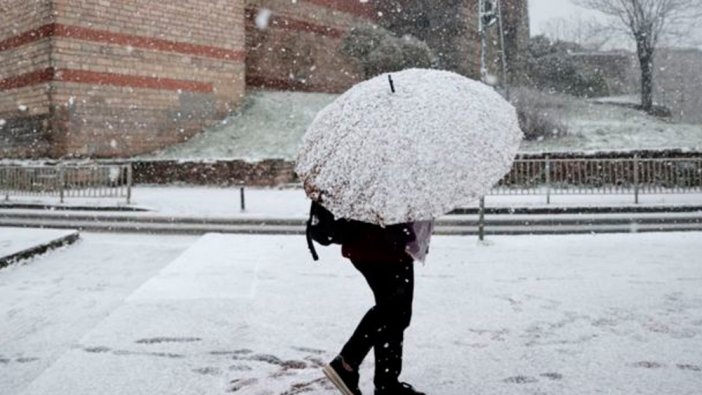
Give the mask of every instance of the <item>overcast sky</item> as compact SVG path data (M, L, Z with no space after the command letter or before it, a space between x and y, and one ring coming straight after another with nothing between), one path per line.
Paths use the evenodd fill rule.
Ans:
M563 18L568 19L581 17L587 19L598 18L606 18L604 14L591 10L582 8L573 4L571 0L529 0L529 6L530 27L532 35L542 34L544 29L544 25L549 19L558 18ZM702 23L691 36L690 42L682 45L684 46L696 45L702 50ZM616 47L616 43L608 43Z
M596 17L602 14L576 6L570 0L529 0L529 12L532 36L543 33L543 24L548 20L554 18L568 18L576 16Z

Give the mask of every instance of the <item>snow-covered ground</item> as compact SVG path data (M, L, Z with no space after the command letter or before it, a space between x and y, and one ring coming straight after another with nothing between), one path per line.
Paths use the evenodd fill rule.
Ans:
M0 386L3 394L262 394L335 393L321 376L320 365L335 354L373 299L362 277L339 256L338 247L321 249L321 263L312 263L302 236L207 235L200 239L86 234L78 245L0 272ZM486 245L465 237L435 237L426 266L418 266L413 323L406 335L406 359L402 378L433 394L700 394L702 375L702 233L495 237ZM362 391L372 393L370 358L362 367ZM176 259L188 244L190 248Z
M195 137L186 143L172 147L148 157L163 158L204 158L208 159L219 158L233 158L254 161L275 158L293 159L295 155L303 134L318 112L335 99L338 95L319 93L303 93L280 91L253 91L248 93L245 103L241 109L223 123Z
M605 104L615 104L635 106L640 104L641 100L639 95L626 94L628 95L609 96L609 97L594 98L590 100L591 102Z
M676 123L660 119L621 105L626 98L619 97L612 100L620 104L605 103L600 99L596 101L585 100L563 95L555 95L550 97L544 96L537 100L543 100L544 110L558 118L568 126L568 133L564 137L539 141L524 141L521 148L523 152L615 151L641 149L683 149L698 150L702 149L702 124L692 124Z
M75 233L75 230L45 229L32 229L16 228L0 227L0 258L17 254L35 247L41 245L49 244L53 241L67 237Z
M227 188L184 186L138 186L133 189L132 205L149 211L130 213L136 216L159 215L179 217L262 218L307 218L309 211L309 201L301 188L244 188L245 211L241 210L241 198L240 189L235 187ZM500 195L486 197L486 207L558 207L581 206L634 206L634 195L551 195L551 204L546 205L546 195ZM702 193L689 193L687 194L661 194L640 196L640 205L661 205L665 206L686 205L702 205ZM78 206L97 207L125 205L124 199L96 198L66 198L64 206ZM57 197L13 197L8 203L60 205ZM12 214L22 210L8 209ZM6 210L0 202L0 212Z
M0 270L0 393L4 395L18 394L69 350L79 344L82 337L123 303L125 297L183 252L196 239L188 237L146 238L142 236L82 234L80 240L73 244ZM72 391L54 391L55 394L70 394Z
M318 112L338 96L332 94L268 91L253 91L249 95L245 106L223 124L199 135L188 142L148 156L149 158L192 159L243 159L253 161L274 158L294 160L306 129ZM563 151L602 151L645 149L702 149L702 125L671 123L619 105L595 102L563 95L540 95L538 99L544 110L562 120L569 128L569 135L563 138L523 143L521 148L522 152ZM632 98L615 98L610 101L620 102Z

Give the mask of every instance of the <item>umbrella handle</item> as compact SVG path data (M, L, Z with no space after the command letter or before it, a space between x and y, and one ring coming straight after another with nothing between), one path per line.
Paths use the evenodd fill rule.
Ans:
M318 261L319 257L314 246L313 240L311 234L311 227L313 216L313 212L311 208L310 213L310 215L308 220L306 223L306 238L307 244L314 261Z

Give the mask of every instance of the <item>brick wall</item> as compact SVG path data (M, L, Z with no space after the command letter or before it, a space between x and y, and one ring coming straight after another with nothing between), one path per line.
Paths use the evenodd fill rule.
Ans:
M378 20L384 1L327 0L187 0L168 2L144 0L1 0L0 8L0 157L88 157L126 157L155 150L186 140L207 126L222 119L238 105L244 95L245 85L277 89L334 92L344 91L362 78L361 65L339 53L338 49L346 33L355 25ZM435 51L440 50L447 35L454 46L458 72L478 77L479 46L475 1L459 1L457 12L469 25L460 33L426 38ZM506 12L522 15L527 0L510 0ZM266 28L259 28L254 21L263 9L272 12ZM518 29L529 31L527 19Z
M281 160L266 160L254 163L241 160L221 160L204 162L200 161L161 160L151 161L132 161L134 180L134 184L164 184L183 183L191 185L207 185L232 186L236 185L257 186L276 186L299 182L294 171L295 163Z
M355 61L339 53L338 49L344 36L354 25L367 22L375 16L372 4L345 0L299 0L295 2L274 0L247 0L246 15L246 37L247 59L246 63L247 85L254 87L262 87L276 89L327 92L342 92L362 79L362 70ZM262 29L254 22L260 12L271 12L267 25Z
M134 183L139 184L166 184L183 183L193 185L207 185L230 186L244 185L249 186L280 186L292 184L299 184L299 180L294 170L295 162L280 160L266 160L258 162L248 162L241 160L196 161L178 160L136 160L131 162L134 170ZM702 152L686 150L660 150L652 151L644 150L640 151L587 152L559 153L523 153L518 155L516 159L533 160L542 160L547 157L551 159L598 159L603 160L630 159L637 155L642 159L679 158L702 158ZM552 174L566 174L567 168L572 168L571 162L559 162L558 167L552 162L551 168ZM640 181L644 181L655 177L657 173L653 171L641 175ZM524 168L519 169L515 166L512 171L518 171L523 174ZM531 170L539 171L536 166ZM618 174L623 178L626 174ZM591 173L596 171L590 168Z
M28 40L15 48L23 56L45 40L49 42L49 64L39 65L44 92L48 90L51 133L51 157L80 156L103 157L128 156L147 152L186 140L207 126L221 120L238 105L244 95L244 2L240 0L157 2L149 0L54 0L28 3L47 4L51 18L45 18L34 24L25 23ZM0 59L10 59L9 52L0 53ZM29 88L36 89L40 86L36 80ZM21 93L12 91L8 96L18 97Z
M183 141L199 132L202 128L224 118L242 98L244 91L244 55L243 4L239 1L202 1L156 2L148 0L87 0L83 1L55 0L59 31L55 36L54 62L57 70L54 98L59 129L66 131L67 138L60 145L59 151L88 156L124 156L147 152Z
M49 85L44 70L50 66L50 39L37 29L51 21L51 9L48 1L4 0L0 4L0 157L15 153L25 156L45 156L50 144L49 123Z

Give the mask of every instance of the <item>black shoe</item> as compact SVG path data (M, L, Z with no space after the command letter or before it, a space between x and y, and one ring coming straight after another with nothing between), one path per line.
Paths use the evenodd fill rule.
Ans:
M375 391L375 395L426 395L425 393L417 391L410 385L406 383L399 383L394 386L390 388L386 389L381 389L383 390L377 389Z
M324 366L323 371L326 376L339 390L344 395L362 395L358 387L359 377L357 370L349 370L349 366L345 364L341 356L337 356L328 364Z

